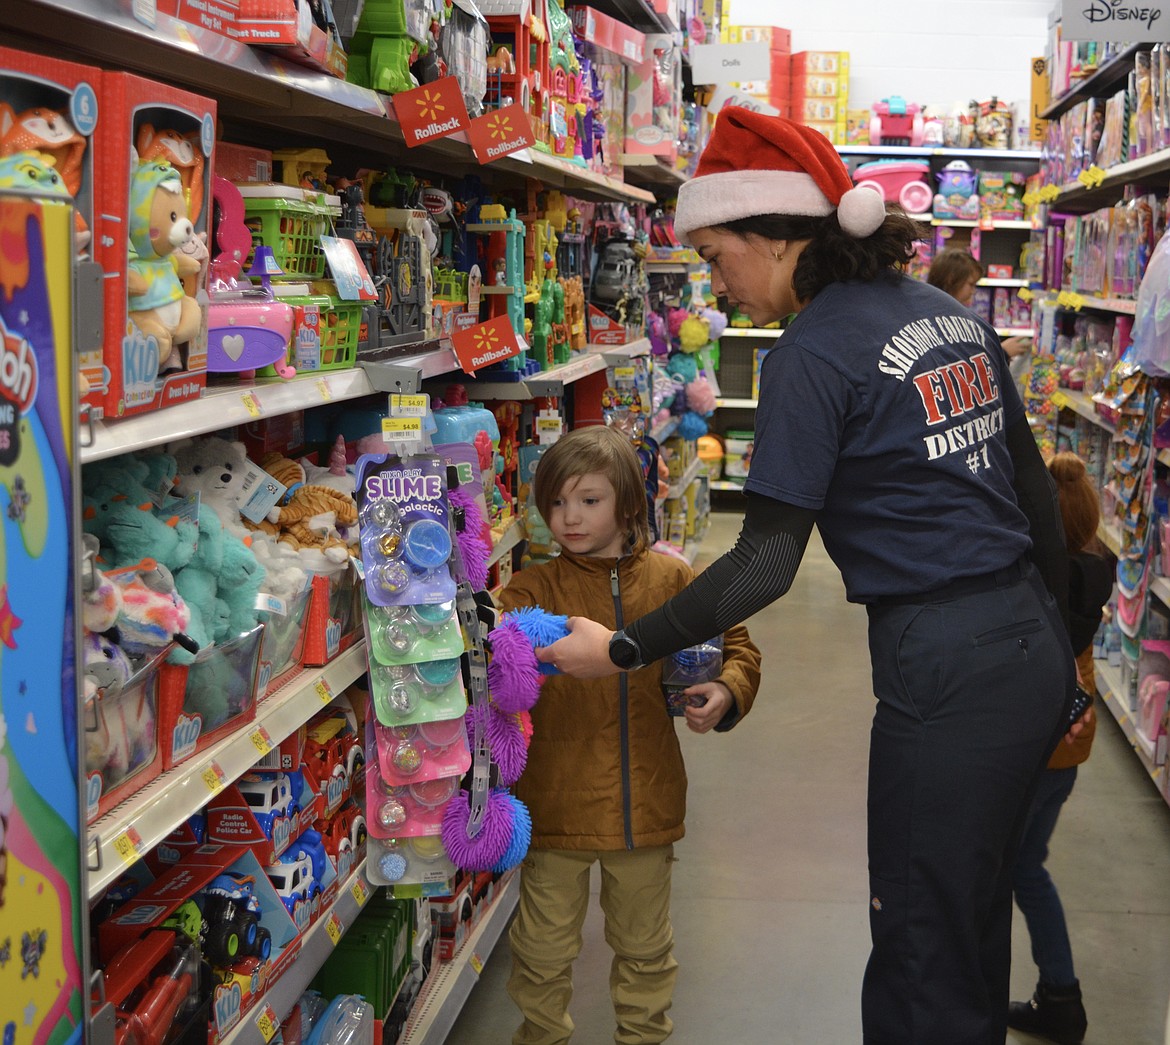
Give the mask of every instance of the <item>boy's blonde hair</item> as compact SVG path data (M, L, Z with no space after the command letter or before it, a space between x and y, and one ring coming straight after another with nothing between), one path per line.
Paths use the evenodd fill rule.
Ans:
M650 546L646 488L641 465L628 437L606 426L592 426L575 430L562 437L541 456L534 477L534 493L537 508L546 521L550 518L553 503L569 480L593 473L603 474L615 488L615 515L627 534L629 552L635 552Z

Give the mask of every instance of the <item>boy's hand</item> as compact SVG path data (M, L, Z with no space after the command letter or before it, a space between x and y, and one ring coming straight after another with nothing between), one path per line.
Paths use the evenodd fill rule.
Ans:
M697 696L706 698L706 702L700 706L687 706L684 711L688 727L694 732L702 734L710 731L719 723L727 712L734 704L734 698L727 686L720 682L715 681L693 685L682 692L689 697Z
M620 669L609 658L609 643L615 633L603 625L587 617L568 617L567 624L570 634L546 647L535 649L536 657L541 663L552 664L561 672L579 678L598 678L618 673Z

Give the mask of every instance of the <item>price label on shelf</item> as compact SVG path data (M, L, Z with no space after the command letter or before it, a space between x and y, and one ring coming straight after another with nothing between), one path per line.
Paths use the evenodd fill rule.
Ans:
M201 776L209 791L212 796L216 795L225 786L226 776L221 766L214 760L201 770Z
M265 1042L270 1042L275 1036L279 1028L279 1021L271 1005L266 1003L259 1010L254 1018L254 1022Z
M636 376L636 367L632 366L619 366L614 368L614 377L616 381L633 382Z
M115 851L127 866L133 866L141 857L142 838L135 828L131 827L114 838L113 847Z
M536 419L537 445L550 445L558 441L562 434L563 422L561 417L555 412L550 414L542 412Z
M470 955L468 963L477 976L481 975L483 970L483 960L474 950Z
M316 383L318 391L323 401L331 401L333 397L332 391L326 379L323 377L318 379Z
M422 437L422 417L389 417L382 419L382 436L385 441L420 441Z
M351 892L359 907L364 906L369 897L369 891L364 880L359 876L351 888Z
M246 392L241 394L241 399L245 408L250 415L255 418L260 418L262 411L259 401L254 392Z
M390 399L390 408L389 412L391 417L425 417L428 405L428 396L424 394L391 394Z
M250 734L249 739L259 754L261 756L266 755L274 746L272 739L264 727L260 726Z
M314 688L320 698L322 703L327 704L333 700L333 694L326 680L320 679L315 683Z
M325 924L325 928L326 932L335 947L338 944L342 935L342 928L340 920L334 911L329 916Z
M1021 300L1028 301L1032 301L1034 296L1031 289L1027 287L1022 287L1017 290L1017 295Z
M1058 408L1064 408L1071 405L1069 398L1063 391L1056 391L1051 395L1050 400L1053 405Z

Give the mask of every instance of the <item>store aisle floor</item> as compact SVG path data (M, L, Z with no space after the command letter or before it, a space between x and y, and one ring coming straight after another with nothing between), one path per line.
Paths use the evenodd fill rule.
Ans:
M855 1045L860 1042L859 989L868 949L865 807L866 764L872 703L863 608L845 603L839 575L815 536L791 592L748 624L764 656L764 682L753 714L731 734L697 736L679 727L690 778L687 836L678 846L672 908L680 973L673 1012L676 1045ZM1093 756L1083 768L1053 841L1050 868L1062 892L1090 1022L1086 1045L1161 1045L1170 983L1170 814L1107 711L1103 709ZM585 926L585 944L575 970L574 1043L601 1045L612 1041L613 1021L607 985L610 956L595 898ZM505 933L448 1040L449 1045L507 1045L518 1019L504 989L511 961ZM1029 997L1035 979L1024 923L1017 911L1014 929L1013 998ZM714 554L731 546L739 529L739 515L717 514L703 546ZM1037 1039L1008 1035L1011 1045L1024 1045Z

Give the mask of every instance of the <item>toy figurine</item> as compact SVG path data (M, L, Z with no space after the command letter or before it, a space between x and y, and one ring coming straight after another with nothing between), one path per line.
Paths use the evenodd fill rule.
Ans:
M183 368L178 346L196 339L202 324L202 313L196 301L185 294L179 277L197 274L200 265L181 249L196 234L187 213L181 178L169 163L152 162L139 165L132 175L129 236L130 254L128 275L129 317L146 336L155 338L159 348L160 372Z

